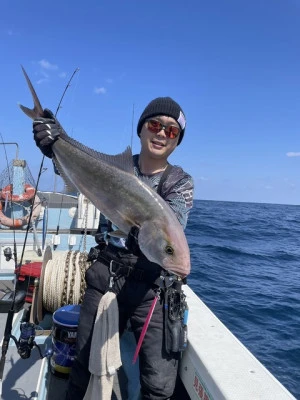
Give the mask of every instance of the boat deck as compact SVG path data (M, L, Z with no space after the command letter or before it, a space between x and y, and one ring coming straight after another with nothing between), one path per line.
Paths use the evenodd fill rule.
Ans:
M65 396L67 385L67 379L57 377L50 372L49 363L49 359L45 358L41 359L37 346L32 349L30 358L26 359L22 359L19 355L12 338L7 351L2 384L2 400L18 400L26 398L33 400L62 400ZM127 398L126 391L126 378L122 368L118 372L118 376L116 376L113 391L112 400L122 400ZM36 336L36 342L40 347L43 355L51 345L52 338L50 332L41 330L41 334ZM23 311L22 310L14 315L12 335L19 339L19 326ZM6 293L13 289L13 281L9 280L0 280L0 298ZM7 318L7 313L0 313L0 323L1 331L0 333L1 347Z
M65 398L67 384L67 380L62 378L58 378L51 373L49 368L47 359L40 359L38 350L35 347L32 351L30 358L25 360L20 358L14 346L10 346L7 353L2 388L2 400L18 400L22 399L41 400L61 400ZM125 390L125 380L123 385L119 385L118 379L116 377L112 396L111 400L123 400L127 398ZM122 393L120 387L124 388ZM43 351L45 346L41 346ZM40 382L42 378L45 382ZM122 373L119 370L119 375Z
M9 346L6 356L2 387L2 400L19 400L23 399L40 400L62 400L65 396L67 385L67 379L59 378L51 373L49 365L49 359L45 358L41 359L37 347L33 347L30 358L26 359L22 359L19 355L12 339ZM122 366L115 377L113 391L111 400L124 400L128 399L126 388L127 388L127 379ZM40 346L42 354L45 354L46 350L51 347L52 338L50 331L45 331L41 330L37 332L35 341ZM178 380L176 391L172 400L185 400L190 399L180 380ZM19 329L23 311L22 310L14 316L12 335L19 339L20 333ZM1 293L11 291L14 285L12 281L0 280L0 298L2 297ZM7 313L0 313L0 333L1 347L7 318Z

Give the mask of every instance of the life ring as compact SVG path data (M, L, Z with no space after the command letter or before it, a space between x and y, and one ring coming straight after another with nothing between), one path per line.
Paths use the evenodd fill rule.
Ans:
M5 215L2 210L2 203L0 200L0 223L5 226L12 228L19 228L23 226L28 224L29 219L30 215L30 212L25 216L21 218L17 219L10 218ZM33 208L32 217L32 221L33 221L40 215L41 207L41 202L38 196L36 194L34 202L32 206Z
M18 202L28 201L30 200L34 197L35 193L35 188L29 184L25 184L24 187L24 191L21 195L12 194L12 190L13 188L11 184L10 184L1 189L1 198L4 200L8 199L9 201Z

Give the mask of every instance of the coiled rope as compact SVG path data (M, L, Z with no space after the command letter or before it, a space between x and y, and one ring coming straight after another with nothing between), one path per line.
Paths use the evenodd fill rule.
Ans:
M65 251L58 253L54 252L53 258L49 260L45 266L42 295L43 306L48 312L53 312L59 308L68 304L80 304L82 301L86 286L85 279L85 271L90 267L90 262L87 262L87 253L76 251Z

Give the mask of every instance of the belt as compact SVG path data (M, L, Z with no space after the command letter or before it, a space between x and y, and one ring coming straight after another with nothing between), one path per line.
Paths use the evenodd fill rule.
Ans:
M116 261L115 260L111 260L109 265L110 273L117 276L122 276L126 278L131 278L135 280L141 281L154 282L160 275L161 274L157 271L147 271L140 268L129 266L127 266Z
M123 277L140 281L145 281L150 283L154 283L160 276L163 276L162 280L164 287L168 287L177 281L179 283L185 283L180 277L174 274L168 272L162 268L157 265L144 268L142 266L143 262L136 264L137 257L124 254L125 255L120 255L120 261L115 259L117 255L107 250L99 252L97 259L109 267L110 273L112 276L116 276Z

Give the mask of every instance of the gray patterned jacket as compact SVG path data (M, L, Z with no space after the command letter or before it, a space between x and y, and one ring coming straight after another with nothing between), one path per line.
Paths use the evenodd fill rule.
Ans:
M173 165L171 171L162 186L161 195L164 200L168 203L175 213L179 221L185 230L189 213L193 205L193 200L194 186L192 177L188 174L179 166ZM150 176L147 176L149 180L149 185L155 190L157 190L160 180L164 172L161 172ZM139 178L144 176L139 169L139 155L134 155L133 157L135 174Z

